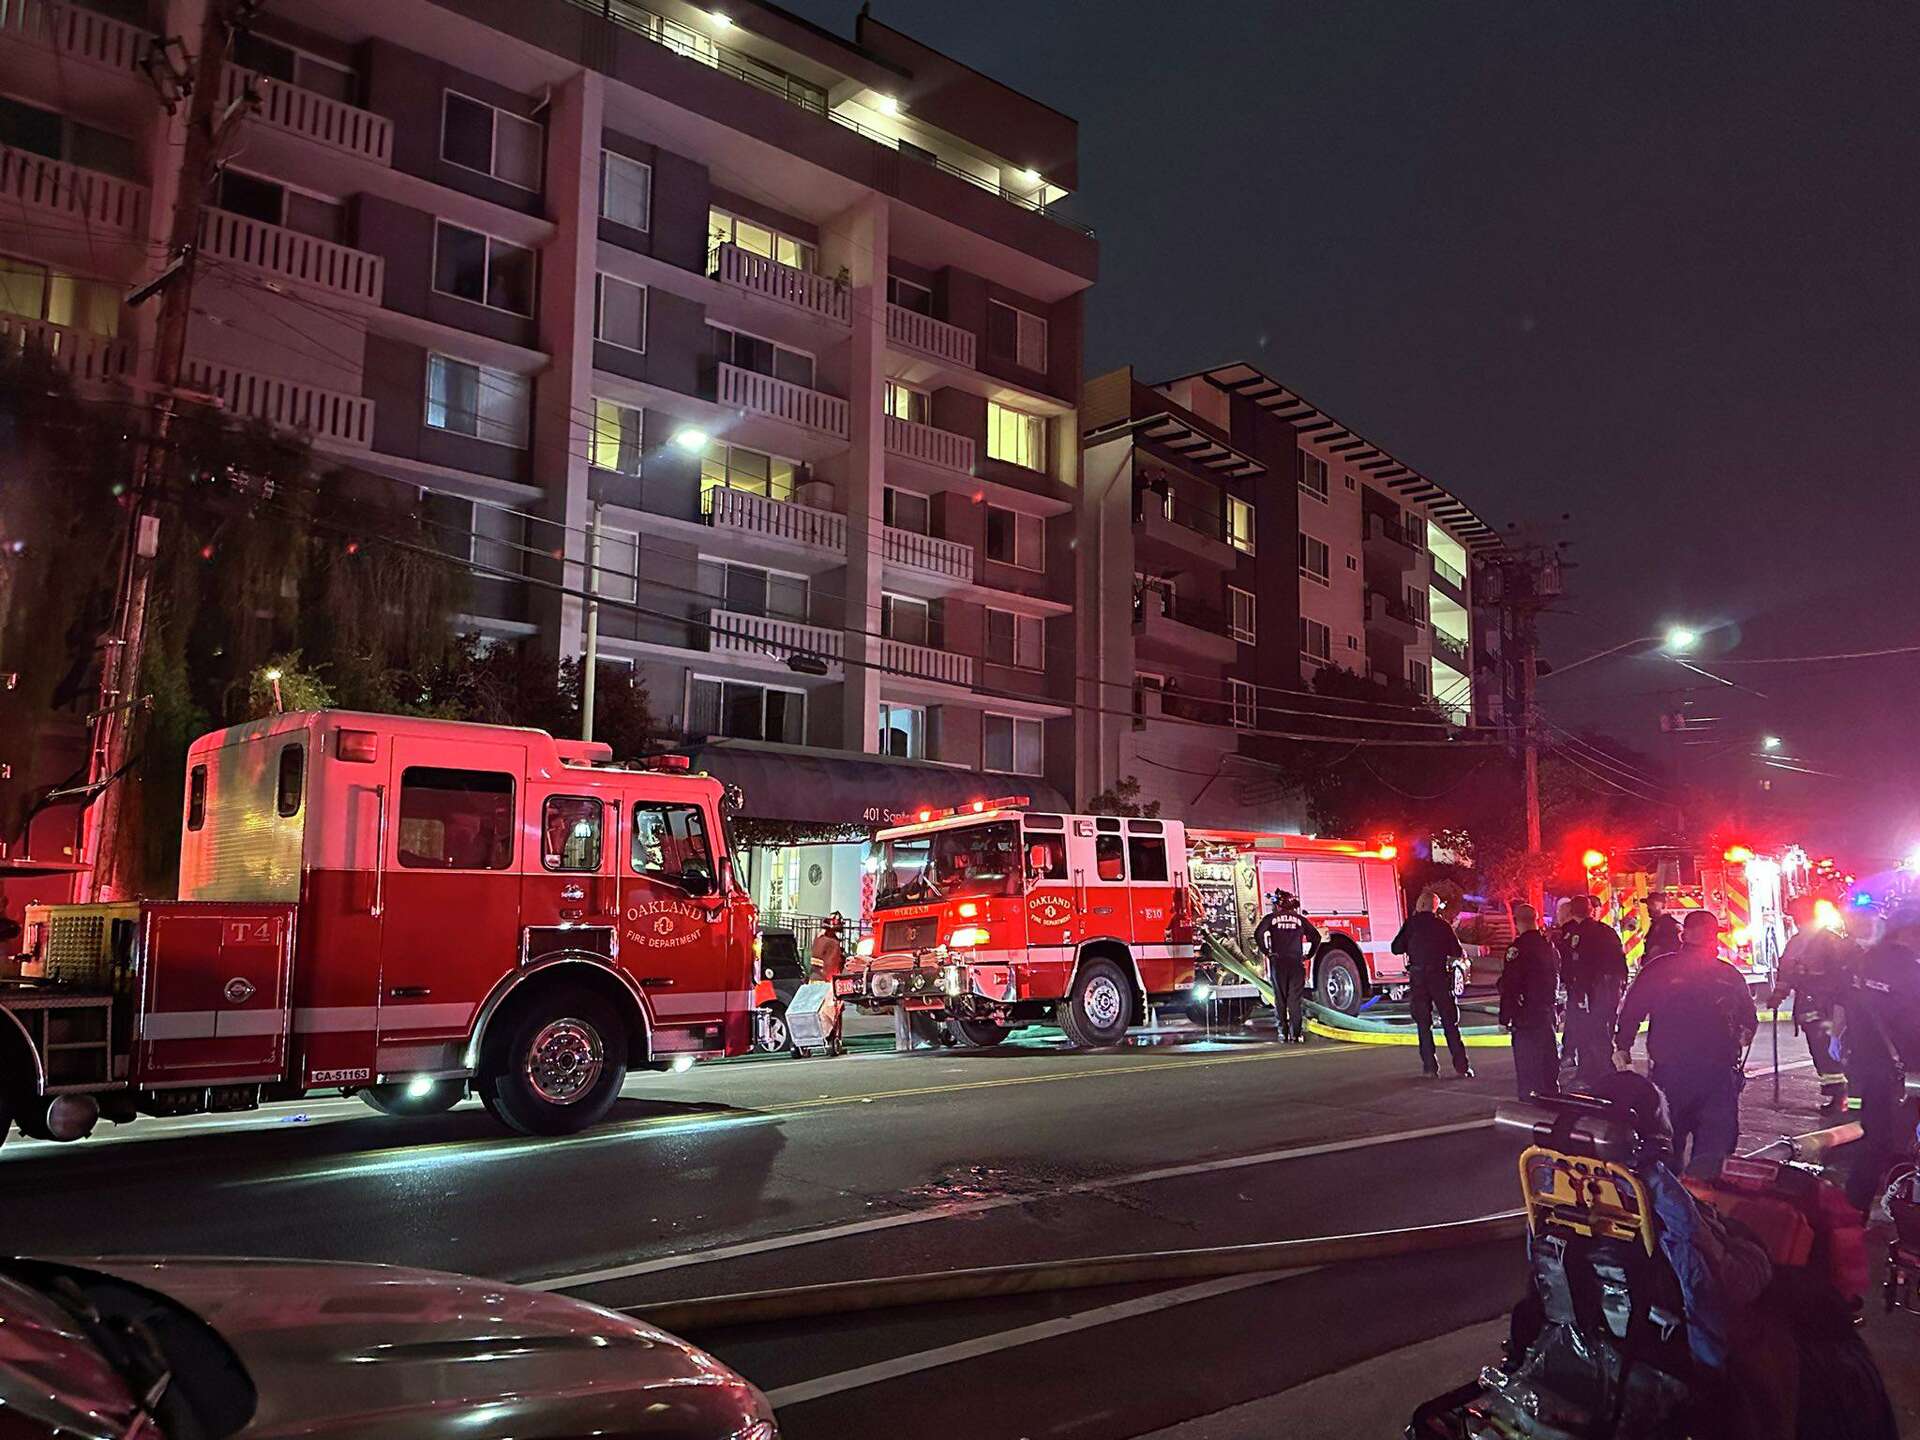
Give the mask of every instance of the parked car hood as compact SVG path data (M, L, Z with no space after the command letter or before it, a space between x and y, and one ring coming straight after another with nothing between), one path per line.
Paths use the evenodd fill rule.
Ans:
M484 1280L412 1268L299 1261L195 1259L140 1260L102 1259L85 1265L170 1296L208 1321L237 1352L252 1376L260 1401L245 1440L378 1435L383 1440L528 1440L589 1435L667 1440L771 1440L773 1411L758 1390L710 1355L638 1320L575 1300Z

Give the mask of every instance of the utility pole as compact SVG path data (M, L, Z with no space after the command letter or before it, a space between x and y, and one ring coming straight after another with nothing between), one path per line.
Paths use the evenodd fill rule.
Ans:
M207 0L191 85L176 197L164 257L168 268L130 303L136 303L157 288L161 297L150 378L154 401L150 434L144 442L130 495L130 517L121 560L113 624L101 656L101 682L91 730L88 785L97 788L83 842L82 886L89 900L116 898L120 888L121 851L127 789L120 773L128 763L144 647L149 593L161 522L155 504L166 473L168 438L188 334L201 219L222 142L244 108L237 102L224 116L219 113L222 78L234 34L225 0Z
M1506 629L1517 643L1524 801L1528 874L1526 900L1538 911L1544 908L1544 852L1539 791L1539 718L1536 701L1538 670L1538 615L1562 594L1562 564L1558 546L1529 544L1515 546L1501 553L1495 562L1495 601L1509 617Z
M596 501L593 505L589 527L587 561L587 589L589 598L586 605L582 682L582 740L591 742L594 735L599 615L600 573L603 503Z

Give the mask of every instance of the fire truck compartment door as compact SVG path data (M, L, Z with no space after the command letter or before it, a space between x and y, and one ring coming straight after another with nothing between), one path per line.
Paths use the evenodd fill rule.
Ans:
M1257 860L1258 880L1258 892L1255 903L1255 921L1266 913L1270 906L1273 893L1282 889L1298 894L1298 882L1293 861L1262 856Z
M293 922L293 906L187 903L147 907L144 926L141 1001L134 1079L136 1084L233 1083L279 1079L284 1075L289 1027L289 985Z
M1357 916L1367 913L1360 863L1356 860L1336 859L1302 859L1297 862L1299 895L1303 909L1312 916Z

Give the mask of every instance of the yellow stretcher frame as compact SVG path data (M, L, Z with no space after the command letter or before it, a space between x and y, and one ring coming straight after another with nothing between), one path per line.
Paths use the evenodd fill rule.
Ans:
M1638 1241L1650 1256L1656 1252L1652 1201L1641 1179L1625 1166L1612 1161L1555 1150L1535 1144L1522 1151L1518 1164L1530 1235L1545 1229L1563 1230L1586 1237ZM1534 1187L1532 1167L1540 1162L1550 1166L1555 1188L1544 1196Z

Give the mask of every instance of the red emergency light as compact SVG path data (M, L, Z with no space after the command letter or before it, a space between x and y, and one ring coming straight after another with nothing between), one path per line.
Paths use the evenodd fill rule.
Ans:
M1723 857L1726 862L1732 864L1743 864L1754 860L1754 853L1750 848L1743 845L1735 845L1726 849Z
M1582 859L1583 867L1589 871L1602 868L1607 864L1608 857L1604 852L1590 848L1584 852Z
M343 729L337 733L336 750L337 758L343 762L372 763L376 760L377 746L377 733L372 731Z
M915 813L916 822L923 823L949 818L961 814L981 814L991 810L1024 807L1030 803L1030 797L1022 795L1012 795L983 800L976 800L961 806L938 809L922 808Z
M645 759L645 769L657 771L689 772L691 763L690 757L685 755L657 755Z

